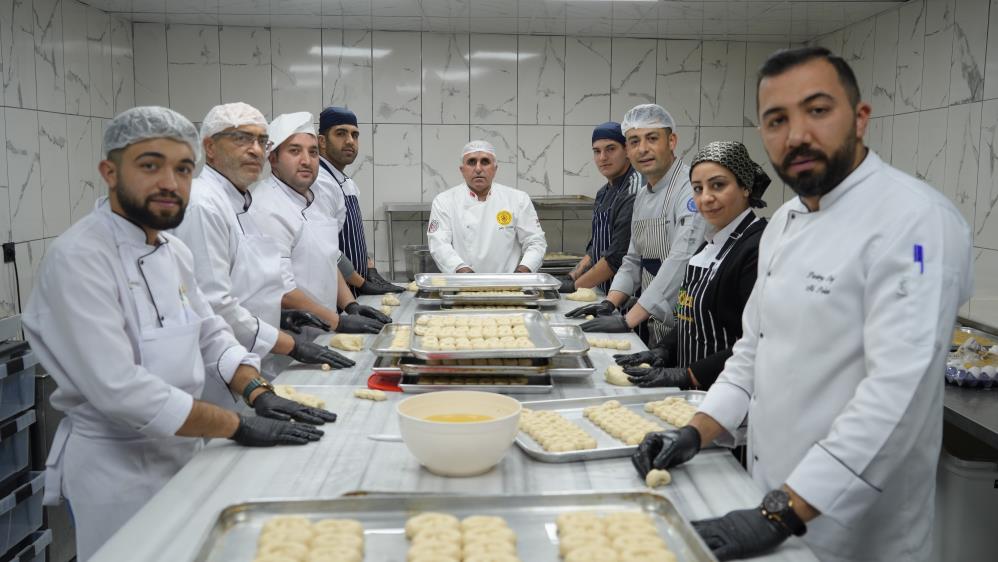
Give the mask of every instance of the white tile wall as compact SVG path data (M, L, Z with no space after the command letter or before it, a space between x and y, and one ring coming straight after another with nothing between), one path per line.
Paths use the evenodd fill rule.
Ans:
M998 219L993 216L998 205L998 16L998 0L913 0L896 9L857 23L815 41L826 46L842 39L845 53L862 83L864 73L872 67L872 89L860 88L873 106L873 118L866 134L866 142L894 166L919 177L945 193L959 209L973 230L975 251L975 295L961 313L992 326L998 326ZM873 29L873 50L863 47L869 29ZM896 69L892 83L890 69Z

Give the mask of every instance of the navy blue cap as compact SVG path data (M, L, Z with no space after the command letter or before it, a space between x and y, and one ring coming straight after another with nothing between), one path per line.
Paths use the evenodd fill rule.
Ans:
M322 133L334 126L345 124L356 126L358 124L356 115L347 108L334 106L329 106L320 113L319 120L319 132Z
M592 137L592 142L594 143L598 140L610 140L618 142L622 145L626 145L626 140L623 134L619 123L613 121L609 121L599 125L593 130Z

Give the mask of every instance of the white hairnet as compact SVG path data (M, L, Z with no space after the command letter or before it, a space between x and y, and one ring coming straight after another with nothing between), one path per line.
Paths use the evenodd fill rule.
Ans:
M462 152L462 158L468 154L475 152L486 152L496 157L496 151L493 145L483 140L473 140L465 145Z
M675 129L675 122L671 115L662 106L655 104L642 104L634 107L626 112L621 123L621 131L626 134L628 130L639 128L643 129L652 128L664 128Z
M103 136L103 153L106 157L112 151L146 140L157 138L167 138L186 143L191 147L196 161L200 153L200 144L196 128L186 117L168 108L156 106L141 106L126 110L114 117L106 126Z
M236 102L214 106L204 118L201 128L201 139L209 138L229 128L234 128L246 125L258 125L265 128L269 125L262 113L254 107L242 102Z
M296 112L277 116L268 127L268 134L272 143L267 151L268 154L292 136L298 133L305 133L317 136L313 120L312 114L308 112Z

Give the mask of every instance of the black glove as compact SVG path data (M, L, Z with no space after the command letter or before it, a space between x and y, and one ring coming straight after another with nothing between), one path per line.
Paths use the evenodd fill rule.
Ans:
M315 425L321 425L328 422L335 422L337 418L336 414L323 409L308 407L298 402L281 397L272 391L267 391L257 396L252 405L258 416L279 420L293 420Z
M324 435L323 431L310 425L253 416L239 416L240 421L236 431L229 439L245 446L264 447L278 445L302 445L312 441L317 441Z
M648 433L631 457L632 463L643 480L651 469L668 469L686 462L695 456L700 450L701 437L699 431L691 426L685 426L679 429Z
M572 293L576 291L575 280L569 277L567 277L561 280L561 285L559 289L559 293Z
M691 523L720 561L754 557L774 549L786 540L792 533L787 527L769 519L763 515L760 508L732 511L719 518L696 521Z
M358 293L365 295L382 295L388 293L397 292L396 289L405 290L394 285L388 284L371 279L367 279L358 289Z
M329 324L314 314L303 310L282 310L280 318L280 328L296 334L301 334L303 326L311 326L327 332L331 329Z
M398 286L383 278L377 270L376 268L372 267L368 269L366 280L368 281L372 281L382 285L390 292L396 292L400 293L406 290L402 287Z
M355 362L331 349L325 346L308 341L301 341L295 340L295 345L288 355L299 362L306 364L328 364L335 369L351 367L355 365Z
M616 309L616 307L610 300L604 300L600 302L582 306L572 310L565 314L565 318L571 318L584 317L588 315L601 316L612 314Z
M347 314L354 315L358 315L376 320L382 324L392 323L391 317L384 314L378 310L372 307L360 304L355 301L348 304L344 309Z
M600 316L582 323L580 327L583 331L592 332L625 333L632 330L627 324L624 316L620 315L614 315L612 316Z
M629 354L616 354L612 356L618 365L626 367L637 366L643 363L647 363L653 367L662 367L668 362L670 354L666 348L661 347L657 347L652 349L640 352Z
M359 314L355 315L344 313L339 315L339 322L335 332L342 333L350 333L355 334L359 333L376 334L381 331L383 324L379 321Z
M628 376L631 383L639 387L678 387L684 390L691 388L693 386L687 368L671 367L655 367L651 368L633 367L626 367L623 372Z

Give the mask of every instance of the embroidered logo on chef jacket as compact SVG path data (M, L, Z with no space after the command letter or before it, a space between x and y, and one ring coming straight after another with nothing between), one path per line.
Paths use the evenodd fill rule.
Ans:
M496 216L496 220L499 225L504 227L510 225L512 221L512 215L509 211L505 210L501 210Z
M439 227L439 222L435 219L429 222L427 233L430 234L436 232Z
M813 271L809 271L806 277L807 281L807 285L805 287L805 291L808 292L826 295L830 294L832 290L832 286L835 280L834 275L823 275Z
M689 211L692 212L696 213L697 212L697 208L693 198L692 197L688 199L686 206Z

